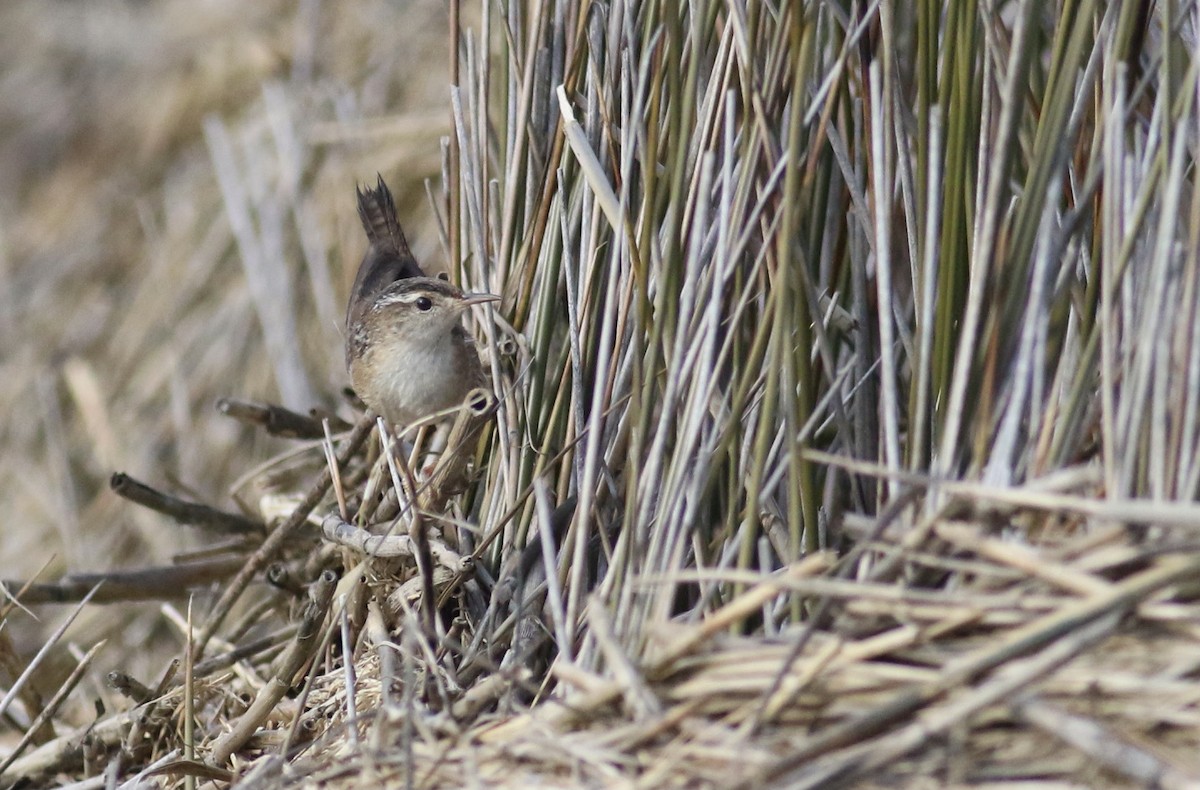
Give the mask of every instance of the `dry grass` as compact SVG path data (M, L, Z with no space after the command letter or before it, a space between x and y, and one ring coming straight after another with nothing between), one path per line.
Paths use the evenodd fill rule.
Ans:
M319 37L312 2L289 16L243 20L183 76L160 67L160 85L87 94L100 107L155 105L145 139L117 130L47 184L27 187L9 247L10 290L5 333L54 338L56 366L16 359L1 394L29 417L6 425L5 485L15 520L55 513L71 571L86 557L170 557L182 543L162 522L93 492L112 468L197 488L188 498L223 504L217 490L280 445L199 410L218 394L278 399L288 407L334 406L340 384L338 265L362 252L350 202L354 178L433 176L428 188L400 187L405 220L434 205L436 220L413 234L422 260L446 259L464 285L503 294L502 306L473 324L501 399L467 490L444 505L435 485L409 506L400 479L437 480L423 445L397 466L367 419L334 441L301 443L246 476L235 492L251 516L274 527L185 570L223 577L186 617L170 607L105 629L115 641L80 658L53 735L30 721L42 704L16 676L35 660L4 650L14 691L0 704L36 742L2 776L161 776L243 786L923 786L984 785L1193 786L1200 782L1197 572L1200 382L1196 8L1084 3L1057 11L923 2L913 7L706 3L481 5L457 38L458 88L425 66L447 61L441 34L401 47L387 9L338 14ZM71 218L82 230L61 232L75 194L132 145L153 188L131 212ZM121 651L162 626L195 637L178 675ZM51 41L82 58L95 46L135 70L140 50L102 29ZM431 529L437 623L418 566L420 523ZM71 684L96 675L95 664L127 670L120 694ZM101 694L109 711L80 743L83 702ZM138 528L93 537L87 529L136 518ZM435 111L408 109L427 81ZM11 556L50 556L31 536ZM92 649L100 627L70 637Z
M14 2L3 9L0 100L9 132L2 137L4 286L0 291L0 404L6 417L0 421L0 496L9 526L0 549L5 577L28 577L49 561L46 576L159 563L199 545L192 532L165 526L161 518L128 506L108 491L108 478L116 470L228 508L230 485L254 464L285 446L220 416L212 406L223 395L279 400L286 385L320 397L289 404L337 406L345 377L341 366L340 305L360 253L352 186L383 169L401 190L404 215L429 227L423 179L439 176L437 141L450 127L444 112L445 40L414 29L411 46L396 48L396 29L446 26L446 15L435 2L401 13L384 2L359 4L351 15L320 7L317 21L284 4L209 3L200 14L189 2L159 2L135 9L122 1L77 6ZM258 165L245 176L263 212L253 220L262 244L282 244L287 300L305 370L284 385L275 373L204 135L205 117L232 128L240 161ZM141 609L87 611L78 639L88 645L123 621L108 660L143 675L160 671L162 656L143 664L145 639L178 644L155 610ZM267 112L294 114L295 129L325 135L288 151L274 138ZM413 233L426 258L436 251L435 231Z

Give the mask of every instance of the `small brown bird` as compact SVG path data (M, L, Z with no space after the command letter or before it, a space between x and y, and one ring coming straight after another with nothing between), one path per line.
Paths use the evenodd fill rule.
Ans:
M466 293L444 280L426 276L412 255L398 221L392 196L381 176L375 189L357 190L358 212L370 243L352 288L347 313L346 360L353 387L362 400L395 429L402 429L423 418L459 406L472 389L489 386L475 348L461 322L461 315L472 305L498 301L499 297L488 293Z

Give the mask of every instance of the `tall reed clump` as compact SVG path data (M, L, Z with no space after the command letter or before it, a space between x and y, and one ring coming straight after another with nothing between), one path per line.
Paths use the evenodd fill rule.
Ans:
M702 618L742 587L728 574L682 581L685 568L772 571L821 547L846 548L850 526L904 497L933 514L947 502L943 482L964 479L1003 489L1073 470L1074 490L1099 498L1193 498L1200 482L1200 348L1197 323L1196 78L1194 18L1139 17L1140 4L1072 3L1051 13L1024 1L998 10L984 4L722 3L483 3L482 26L460 38L461 86L454 91L458 174L451 197L452 240L471 285L503 291L512 328L484 327L489 346L502 349L503 401L479 492L481 524L517 510L496 555L535 532L538 508L578 497L549 606L564 656L593 667L601 661L595 636L584 627L589 595L587 548L599 540L606 559L595 590L626 642L640 645L666 617ZM768 632L804 609L783 598L760 613Z

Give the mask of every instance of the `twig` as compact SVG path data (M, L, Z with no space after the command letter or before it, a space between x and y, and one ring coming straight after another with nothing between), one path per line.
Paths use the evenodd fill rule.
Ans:
M417 550L413 538L408 535L378 535L345 522L335 513L325 517L322 522L322 533L327 540L371 557L386 558L415 558ZM440 541L431 537L428 542L431 555L437 564L456 573L466 573L473 561L471 557L463 557Z
M4 714L13 700L38 668L49 653L90 600L98 588L93 588L91 592L83 597L79 604L64 621L49 637L38 651L34 658L16 680L0 702L0 717Z
M496 411L497 403L494 393L484 388L474 388L466 395L461 405L453 410L455 416L445 442L441 457L418 492L417 500L423 510L430 512L440 512L450 497L465 486L468 462L473 458L475 445L490 415Z
M170 517L179 523L220 533L238 535L263 533L266 529L262 523L240 515L226 512L204 504L189 502L159 491L121 472L117 472L110 477L110 488L119 495L131 501Z
M593 593L589 598L586 612L592 635L596 639L610 671L614 675L626 702L639 721L660 717L663 713L663 704L655 695L633 661L622 648L613 629L613 624L603 600Z
M214 744L209 761L212 765L221 766L227 763L232 755L246 743L290 688L297 674L313 655L319 642L317 637L332 600L337 578L333 571L325 571L310 588L310 599L295 636L279 664L277 672L258 693L254 701L228 732Z
M303 685L296 699L296 709L302 713L295 716L280 749L280 755L285 758L289 758L293 756L292 750L300 729L306 722L302 712L307 709L307 703L314 683L320 673L318 662L314 661L310 666ZM327 628L314 654L319 655L324 654L330 644L335 634L335 629Z
M184 701L182 713L183 719L183 759L191 763L195 758L195 728L194 681L195 659L193 631L194 622L193 615L194 597L189 597L186 613L187 623L184 662L184 680L183 687ZM195 790L195 777L189 774L185 778L185 790Z
M0 774L4 773L20 756L44 724L50 720L90 667L96 655L105 644L107 640L101 640L80 659L75 668L35 719L27 728L22 738L0 765Z
M0 608L0 622L6 620L14 608L20 606L26 614L32 614L21 603L27 590L34 585L45 572L54 558L50 558L46 560L33 576L28 580L20 585L16 593L10 592L11 582L0 581L0 595L9 600ZM4 654L3 646L0 642L0 656Z
M1032 486L1004 487L889 469L882 465L805 448L802 455L813 462L837 467L859 474L891 479L922 488L936 487L939 491L972 504L979 502L998 507L1008 507L1074 515L1098 520L1125 523L1153 523L1160 526L1194 529L1200 527L1200 507L1192 502L1127 498L1115 499L1095 498L1040 490Z
M153 690L130 675L122 671L113 670L105 676L106 685L137 704L142 704L154 698Z
M342 674L344 687L345 715L351 750L358 753L360 747L358 736L358 714L356 697L358 692L357 677L355 670L355 659L354 640L351 635L350 619L343 600L340 606L340 612L338 618L338 635L340 636L342 652Z
M436 638L438 633L438 618L434 568L426 521L417 506L418 489L408 466L395 450L391 436L380 419L380 434L389 471L392 477L394 487L398 494L402 491L401 472L403 480L411 494L409 508L410 520L409 531L414 549L414 556L422 585L423 599L421 610L423 624L431 638Z
M156 699L164 695L174 680L179 668L180 662L180 658L174 658L168 664L151 694L150 699Z
M297 624L290 624L268 635L245 644L223 654L212 657L195 665L194 674L201 677L223 669L235 663L263 652L278 645L294 636L298 628Z
M331 471L326 467L317 481L286 521L270 533L258 550L248 558L240 570L227 586L211 611L209 617L197 639L196 657L199 661L205 647L254 576L272 560L299 527L305 523L308 516L324 496L332 481ZM344 466L363 444L375 423L373 415L367 414L361 419L347 439L342 452L338 457L339 467Z
M270 435L284 438L301 439L321 439L324 435L322 424L324 419L329 419L331 432L340 433L350 429L352 425L333 415L314 410L312 414L302 414L275 404L260 403L230 398L223 398L217 401L216 408L222 414L245 423L260 426Z
M243 565L242 557L223 557L178 565L156 566L133 570L91 574L75 574L55 583L29 585L22 599L25 604L61 604L81 601L92 591L99 587L89 598L89 603L102 604L132 601L159 600L183 597L194 588L227 578ZM15 586L21 583L9 580L2 583Z
M1012 707L1016 713L1048 734L1060 738L1102 764L1129 777L1142 786L1161 788L1194 788L1200 785L1200 774L1172 765L1150 751L1126 740L1097 721L1073 714L1036 697L1021 699Z
M64 770L82 763L84 740L107 749L119 744L132 725L145 715L148 706L141 706L132 710L104 719L99 722L70 732L42 745L27 755L18 759L0 775L0 786L9 787L22 780L32 783L33 778ZM149 703L151 707L158 703Z

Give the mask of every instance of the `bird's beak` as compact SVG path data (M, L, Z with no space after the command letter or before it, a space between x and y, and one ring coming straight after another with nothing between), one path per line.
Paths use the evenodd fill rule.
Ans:
M466 306L500 301L501 297L497 295L488 293L463 293L462 303Z

